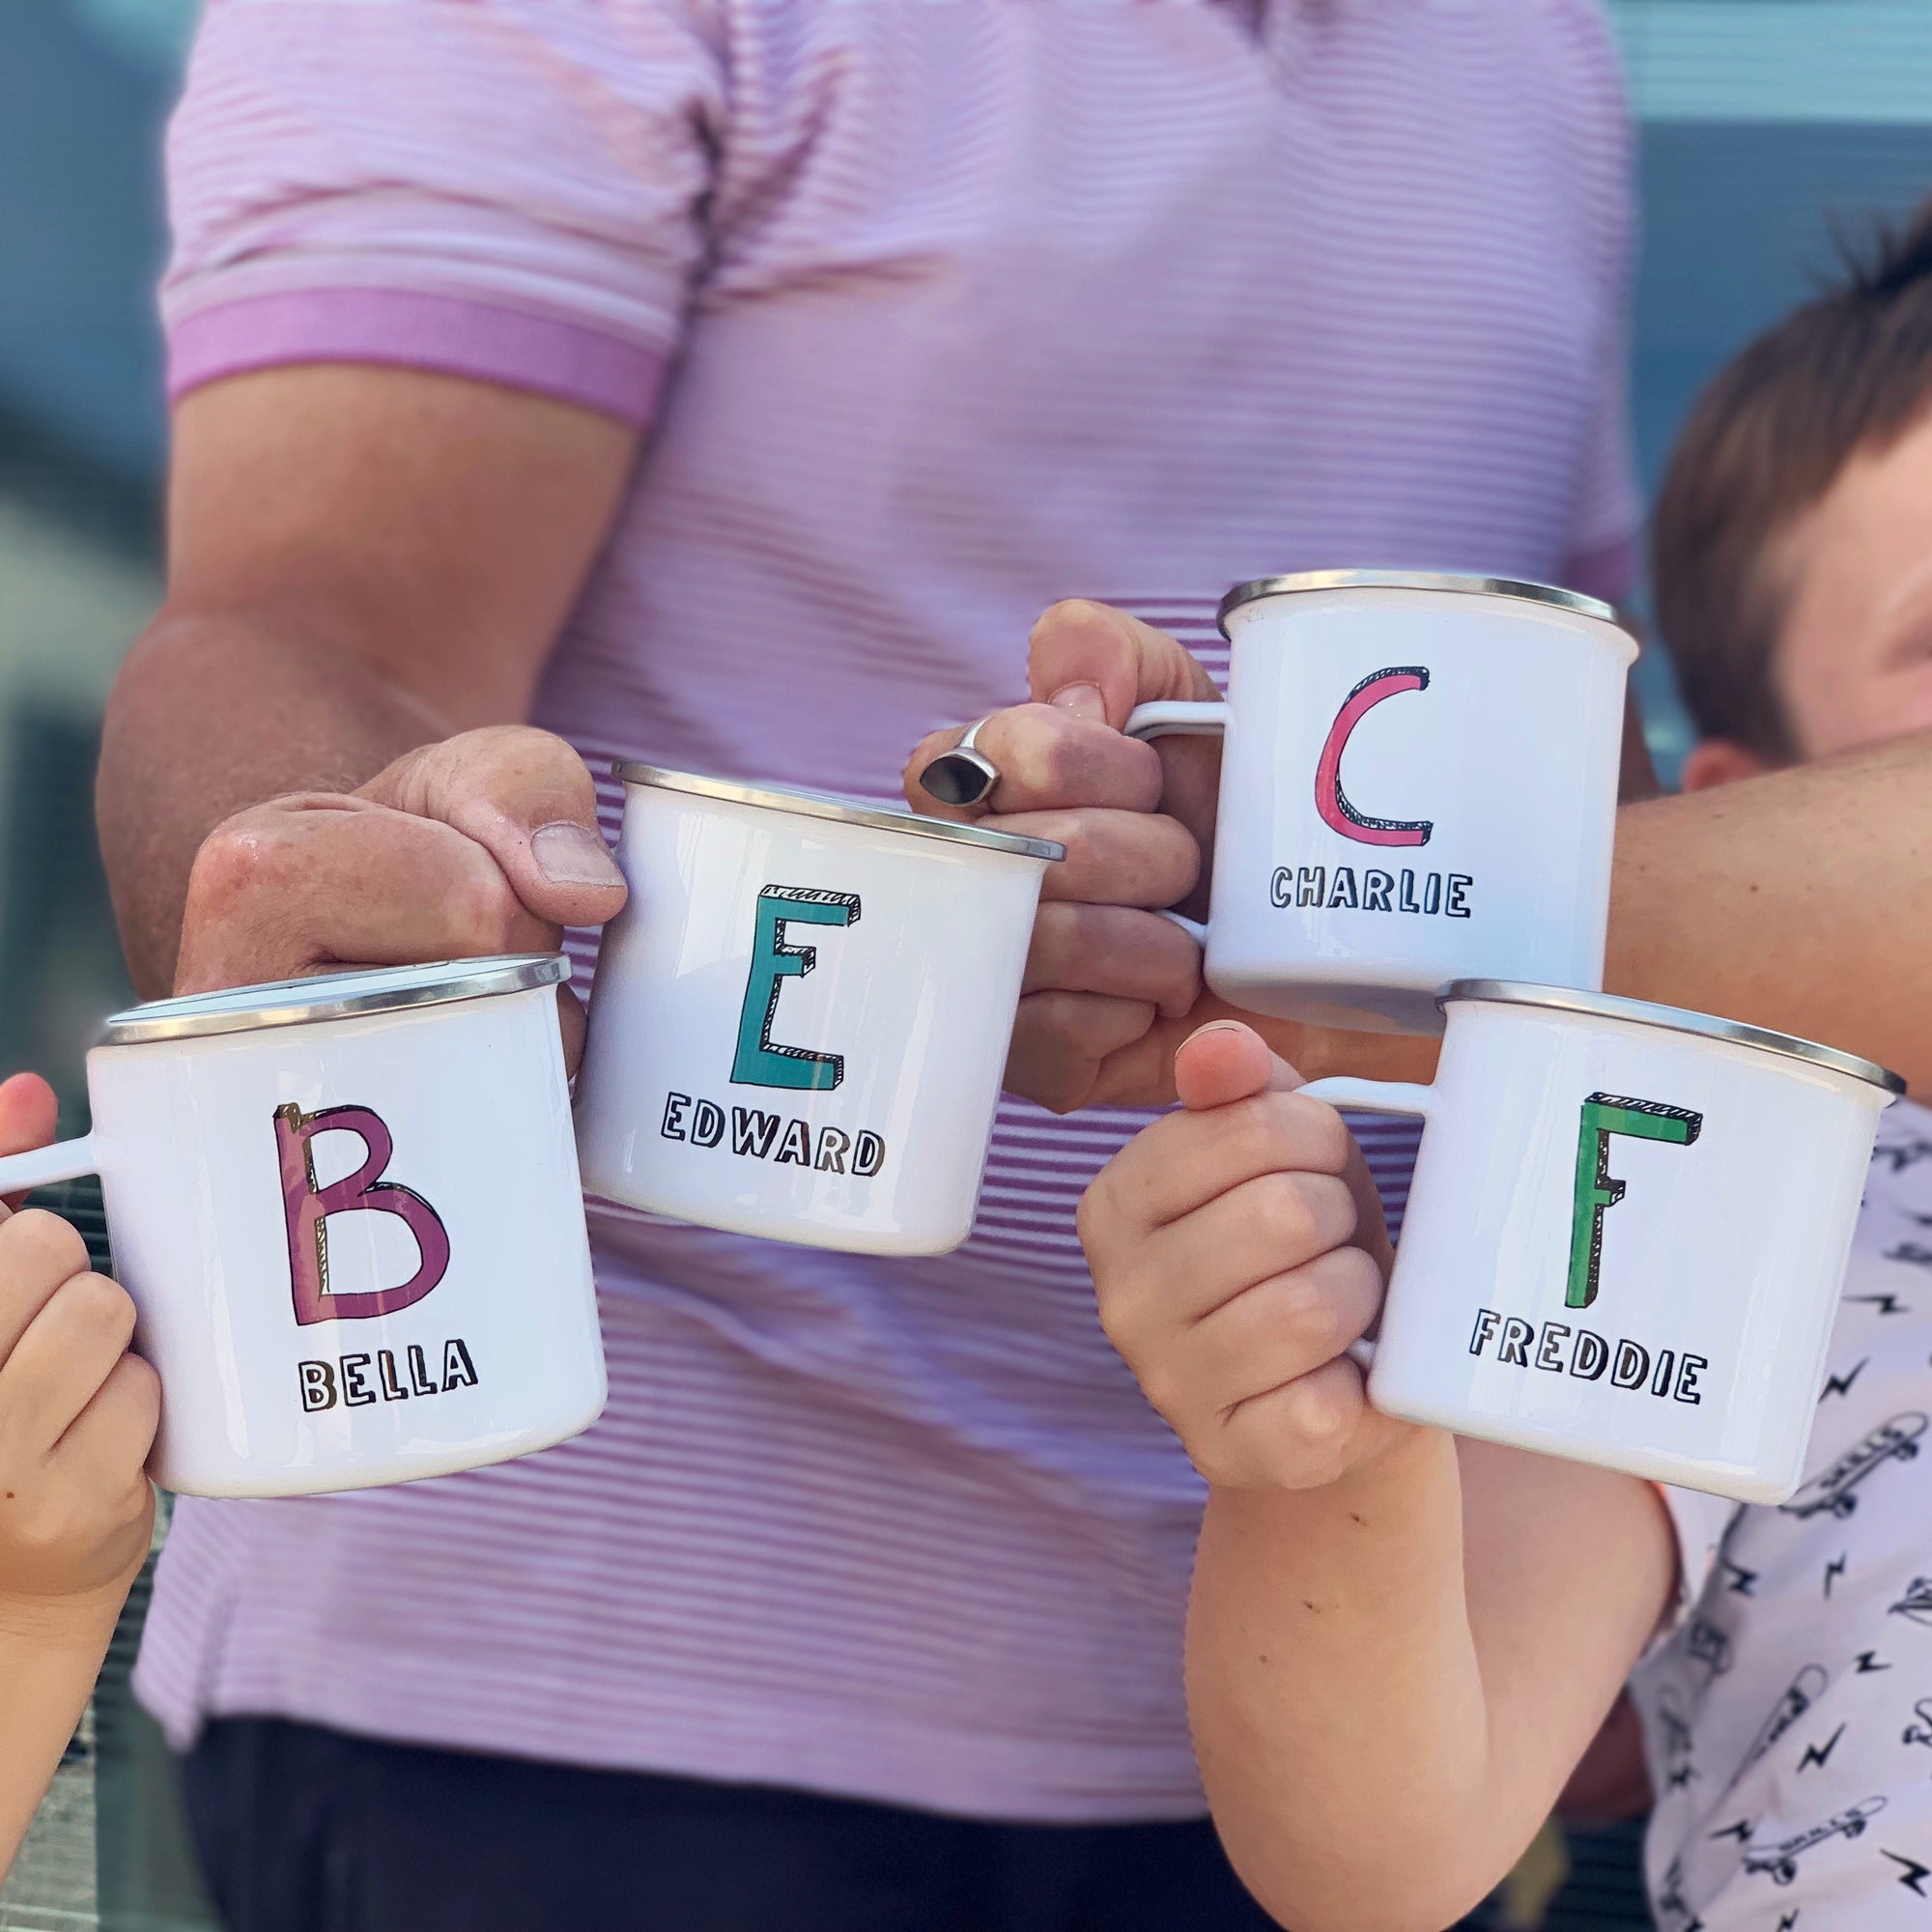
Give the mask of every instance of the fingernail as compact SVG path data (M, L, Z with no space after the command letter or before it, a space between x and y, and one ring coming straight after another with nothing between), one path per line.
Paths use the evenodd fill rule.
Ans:
M622 887L626 881L599 833L575 821L557 821L536 828L531 837L531 850L548 882L561 886Z
M1245 1023L1226 1018L1208 1022L1199 1027L1190 1037L1198 1037L1208 1033L1218 1031L1245 1030Z
M1097 687L1089 683L1076 683L1063 688L1052 695L1048 701L1051 705L1079 717L1105 723L1106 713L1104 696Z

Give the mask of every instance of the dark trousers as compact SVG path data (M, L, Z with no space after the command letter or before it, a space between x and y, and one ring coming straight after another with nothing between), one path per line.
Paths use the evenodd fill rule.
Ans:
M980 1823L784 1790L561 1766L390 1745L282 1720L244 1719L214 1721L184 1764L187 1804L209 1883L229 1932L1266 1932L1274 1923L1240 1889L1207 1822L1080 1827Z

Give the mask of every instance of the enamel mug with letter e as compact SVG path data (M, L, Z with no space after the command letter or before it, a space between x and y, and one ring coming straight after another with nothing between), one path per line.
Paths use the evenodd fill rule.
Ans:
M98 1173L119 1278L137 1306L134 1347L158 1372L163 1406L150 1472L167 1490L216 1496L287 1496L382 1485L477 1467L554 1444L585 1429L603 1409L606 1382L555 1004L567 962L551 953L346 973L156 1002L115 1015L87 1062L93 1127L87 1138L0 1159L0 1192Z
M1055 843L813 794L619 764L627 800L617 855L632 895L603 938L576 1108L585 1187L618 1203L714 1228L823 1247L890 1254L936 1254L959 1245L972 1225L1043 873L1065 851Z
M1472 980L1444 989L1447 1027L1436 1077L1429 1087L1335 1077L1299 1090L1340 1107L1421 1116L1425 1126L1368 1383L1371 1402L1388 1415L1764 1505L1783 1501L1799 1483L1880 1113L1904 1088L1897 1076L1846 1052L1706 1015L1570 989Z
M1485 578L1337 570L1258 581L1229 592L1219 618L1232 646L1227 702L1156 702L1136 708L1125 729L1142 736L1225 734L1204 971L1209 987L1233 1005L1260 1013L1369 1031L1439 1032L1435 991L1453 978L1505 978L1595 989L1601 986L1627 673L1637 647L1601 602L1548 586Z

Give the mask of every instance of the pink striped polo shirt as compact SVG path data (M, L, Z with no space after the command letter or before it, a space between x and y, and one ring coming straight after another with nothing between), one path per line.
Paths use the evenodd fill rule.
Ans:
M1223 664L1208 613L1228 583L1265 573L1336 564L1435 565L1621 589L1637 514L1624 440L1623 313L1631 237L1630 142L1606 29L1585 0L212 0L168 150L176 252L163 293L175 390L272 364L343 359L442 370L573 400L645 432L622 516L555 648L535 711L605 773L612 756L893 800L904 753L925 729L1017 698L1031 619L1069 592L1124 602ZM799 1251L592 1208L612 1400L582 1439L500 1469L336 1499L181 1504L162 1565L138 1684L178 1745L210 1714L270 1713L444 1747L815 1788L969 1814L1052 1820L1182 1817L1202 1808L1184 1720L1179 1634L1201 1490L1099 1331L1071 1217L1081 1187L1142 1118L1103 1111L1064 1120L1006 1102L973 1239L952 1257L905 1263ZM1406 1132L1366 1126L1399 1204Z

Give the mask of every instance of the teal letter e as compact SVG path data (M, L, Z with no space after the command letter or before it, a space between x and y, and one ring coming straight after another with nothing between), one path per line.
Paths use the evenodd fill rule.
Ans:
M859 922L861 903L857 895L799 887L766 886L758 894L753 949L741 1013L731 1078L732 1083L791 1090L820 1091L838 1088L843 1076L843 1058L773 1042L771 1035L783 980L810 973L816 964L816 948L786 945L784 927L793 922L842 927Z

